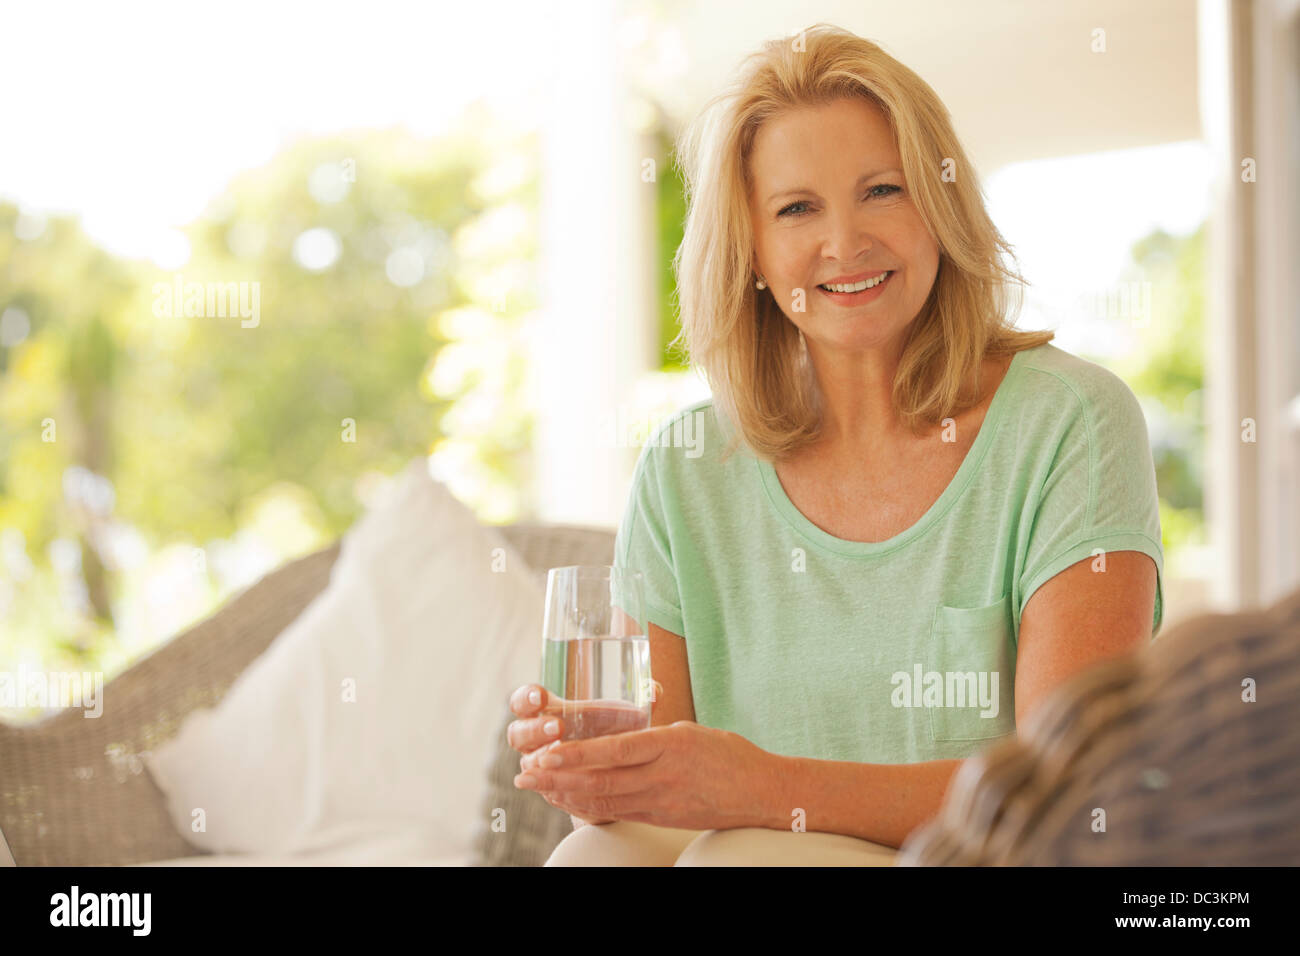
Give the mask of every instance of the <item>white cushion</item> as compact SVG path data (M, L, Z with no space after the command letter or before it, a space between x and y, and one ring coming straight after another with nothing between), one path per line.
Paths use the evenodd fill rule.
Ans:
M459 867L471 865L471 858L465 854L440 857L405 831L394 829L390 834L377 833L367 839L310 853L280 854L202 854L172 859L150 861L133 865L141 867L178 866L189 867L344 866L422 866Z
M217 707L191 713L175 738L145 757L146 765L167 797L172 822L190 843L215 853L304 854L404 832L425 858L467 858L498 732L514 687L538 679L543 596L540 586L497 529L482 526L419 459L405 470L383 501L346 534L328 586L236 681ZM191 823L201 808L207 829L197 833ZM347 685L355 688L355 703L344 699Z

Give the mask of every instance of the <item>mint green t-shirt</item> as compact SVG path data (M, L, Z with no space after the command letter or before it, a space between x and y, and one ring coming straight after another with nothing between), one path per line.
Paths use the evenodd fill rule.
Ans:
M1137 550L1153 558L1158 576L1152 635L1160 629L1163 598L1163 558L1156 483L1145 420L1135 396L1114 373L1048 344L1017 353L956 476L915 525L883 542L854 542L835 537L813 524L789 501L772 466L740 446L725 463L720 460L729 435L709 399L686 407L661 427L641 451L616 543L614 564L643 572L646 620L685 639L697 722L736 732L770 753L881 764L962 758L1015 730L1014 681L1019 622L1026 603L1043 583L1077 562L1091 558L1100 574L1106 551Z

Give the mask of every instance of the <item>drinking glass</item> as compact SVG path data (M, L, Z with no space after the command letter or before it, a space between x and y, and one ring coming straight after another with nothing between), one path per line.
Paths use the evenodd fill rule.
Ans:
M643 575L635 570L605 566L567 566L548 570L543 629L542 682L550 697L543 712L557 715L563 719L562 739L581 739L648 728L651 721L651 679L649 646L643 613Z

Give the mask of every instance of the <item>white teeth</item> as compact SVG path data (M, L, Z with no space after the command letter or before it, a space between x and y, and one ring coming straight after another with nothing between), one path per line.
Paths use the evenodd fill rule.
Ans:
M866 280L858 283L849 285L835 284L825 284L820 287L833 292L842 293L850 293L863 291L878 285L891 275L893 271L888 271L871 280Z

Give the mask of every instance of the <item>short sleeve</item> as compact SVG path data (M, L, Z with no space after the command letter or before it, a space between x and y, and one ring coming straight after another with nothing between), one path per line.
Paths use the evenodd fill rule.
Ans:
M633 569L642 572L645 620L679 636L685 637L679 590L673 557L668 515L677 511L670 508L671 490L662 485L655 444L648 443L643 449L634 473L631 490L616 537L614 562L616 567Z
M1157 569L1157 588L1151 636L1158 634L1163 616L1163 554L1156 480L1145 419L1138 401L1126 384L1107 369L1096 368L1089 380L1065 386L1075 394L1062 407L1064 425L1054 433L1054 454L1039 492L1032 502L1035 509L1020 580L1019 616L1035 591L1058 573L1098 552L1137 551L1150 555Z

